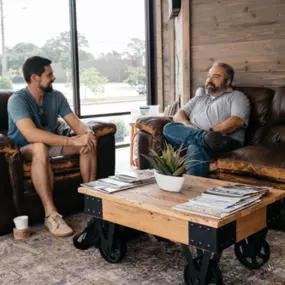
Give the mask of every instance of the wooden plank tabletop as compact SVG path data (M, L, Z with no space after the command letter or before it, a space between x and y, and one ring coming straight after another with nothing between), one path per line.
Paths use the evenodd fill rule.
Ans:
M81 187L78 190L80 193L100 198L103 200L112 202L112 205L118 204L127 206L133 210L138 209L146 210L158 214L185 221L189 221L217 228L236 220L249 215L285 197L285 191L274 189L256 205L252 206L221 219L212 218L178 211L171 208L176 205L187 202L188 200L197 196L202 192L211 187L230 185L235 183L224 181L185 175L185 181L183 189L180 193L173 193L161 190L159 188L156 183L118 192L111 194L107 194L102 192Z

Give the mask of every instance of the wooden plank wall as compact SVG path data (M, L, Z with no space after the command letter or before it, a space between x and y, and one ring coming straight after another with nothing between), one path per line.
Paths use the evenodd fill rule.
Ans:
M160 111L163 111L166 106L173 103L177 100L178 96L181 96L181 102L187 102L190 97L190 52L189 13L189 0L182 0L182 6L179 16L173 19L169 19L168 0L156 0L156 60L157 66L156 70L157 88L157 101L160 106Z
M264 86L275 87L285 85L285 0L242 0L238 1L220 0L191 0L191 47L192 81L192 93L199 86L203 85L206 78L207 70L215 60L220 60L230 64L235 68L236 74L234 85L245 86Z
M175 99L175 84L182 82L182 103L185 104L199 86L204 85L208 69L214 61L220 60L232 65L236 72L234 85L241 86L261 86L276 87L285 85L285 0L241 0L237 1L221 0L182 0L182 7L179 17L183 17L174 26L173 21L168 19L168 0L156 0L161 2L161 37L162 63L161 80L163 88L163 97L161 101L166 105L172 103ZM179 71L175 70L175 58L176 52L174 48L182 45L181 61ZM173 44L173 40L182 40L182 44ZM183 36L176 37L179 33Z
M175 98L175 40L174 19L169 19L168 10L168 1L162 0L162 31L163 29L162 36L162 47L163 69L163 84L164 86L163 90L164 102L164 107L168 105L173 103Z

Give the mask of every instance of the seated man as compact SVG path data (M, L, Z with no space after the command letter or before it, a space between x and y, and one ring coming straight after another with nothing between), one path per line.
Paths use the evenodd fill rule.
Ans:
M209 176L209 167L212 153L219 151L223 151L235 149L240 147L244 144L245 134L245 128L247 127L250 113L250 104L248 99L242 92L233 90L231 86L234 76L234 71L232 67L227 64L220 62L216 62L209 70L205 88L199 88L196 93L195 97L179 110L173 119L175 123L169 123L164 127L163 134L167 141L175 146L179 146L182 144L187 148L187 152L192 154L189 163L190 168L188 169L187 174L205 177Z
M31 178L35 188L43 204L45 212L45 227L50 231L52 235L62 237L72 235L73 231L65 222L57 211L53 199L52 191L53 185L53 174L49 158L55 156L76 154L80 154L80 169L83 181L88 182L96 179L96 162L94 158L96 149L96 138L91 130L79 120L77 116L73 113L66 99L62 93L53 89L52 84L55 79L51 65L51 61L45 58L34 56L26 60L23 65L23 75L27 83L27 87L16 92L9 98L8 105L8 110L9 124L8 135L18 146L25 159L31 161ZM55 134L58 116L62 117L70 127L78 135L73 137L62 136Z

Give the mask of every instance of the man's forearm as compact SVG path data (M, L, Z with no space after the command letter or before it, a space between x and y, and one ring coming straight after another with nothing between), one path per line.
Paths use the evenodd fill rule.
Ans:
M178 111L173 118L173 121L177 123L187 123L185 124L189 123L190 124L189 118L185 112L181 110L182 111Z
M218 131L225 134L231 133L240 128L244 125L244 121L238 117L237 116L233 116L218 125L216 125L212 127L214 131Z
M40 142L49 145L58 146L62 146L71 145L71 142L69 137L57 135L37 128L32 129L34 130L29 131L29 135L25 138L31 143L33 143Z
M76 126L74 128L74 132L79 135L86 134L89 130L90 132L90 128L80 120Z

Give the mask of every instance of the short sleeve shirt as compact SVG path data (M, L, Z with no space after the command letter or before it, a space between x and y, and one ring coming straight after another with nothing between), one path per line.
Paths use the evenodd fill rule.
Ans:
M57 125L57 121L58 117L63 117L71 113L72 111L67 100L61 92L55 90L44 94L44 104L42 108L30 93L27 87L16 92L9 98L8 103L8 135L20 148L28 144L28 142L26 139L18 129L16 125L16 122L22 119L27 118L31 119L37 128L53 133L54 133Z
M194 98L190 99L188 103L180 109L184 111L188 115L191 122L192 123L200 128L204 129L208 129L213 126L221 123L226 120L232 116L236 116L242 119L245 123L244 127L238 129L232 133L228 134L229 136L243 144L245 137L245 129L248 125L249 118L250 114L250 103L247 97L241 92L230 88L225 91L221 96L215 97L206 94L204 88L197 88L196 94Z

